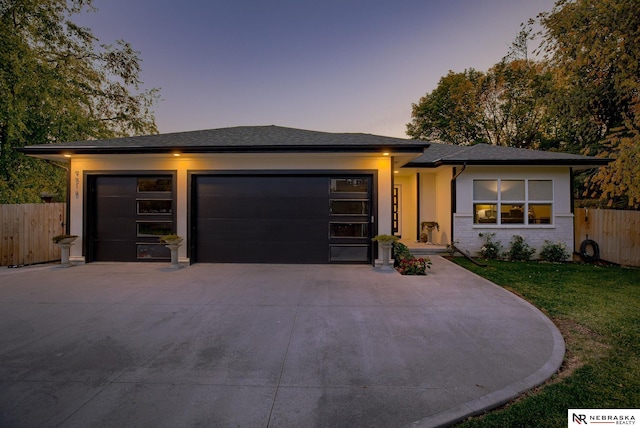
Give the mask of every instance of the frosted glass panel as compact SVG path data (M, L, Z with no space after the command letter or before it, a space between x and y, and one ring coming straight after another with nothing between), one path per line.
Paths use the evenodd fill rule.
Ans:
M553 201L553 189L551 180L529 180L529 200L536 201Z
M497 180L474 180L473 185L473 200L497 200Z
M524 201L525 197L525 184L524 180L501 180L501 196L502 200Z

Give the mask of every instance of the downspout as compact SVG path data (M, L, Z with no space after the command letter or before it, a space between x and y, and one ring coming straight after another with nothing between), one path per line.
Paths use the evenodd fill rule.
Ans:
M572 230L573 234L573 251L576 252L576 234L575 209L574 204L575 206L575 200L574 191L575 193L574 184L574 172L573 168L570 168L570 211L573 216L573 226Z
M453 177L451 181L451 241L452 245L455 241L454 228L454 215L457 209L456 198L457 200L456 191L456 180L460 175L466 168L466 163L465 161L461 170L456 173L456 167L453 168Z

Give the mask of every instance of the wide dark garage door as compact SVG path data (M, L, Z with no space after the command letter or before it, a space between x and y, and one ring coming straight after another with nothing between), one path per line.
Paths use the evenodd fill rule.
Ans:
M371 262L371 236L372 176L264 175L195 175L192 184L192 222L193 258L198 262L287 263Z

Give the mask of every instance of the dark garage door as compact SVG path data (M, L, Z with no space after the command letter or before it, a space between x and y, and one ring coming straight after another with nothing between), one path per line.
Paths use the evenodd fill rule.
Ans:
M367 176L345 177L297 175L199 175L194 177L192 187L192 222L193 256L196 262L303 263L356 262L369 262L371 226L370 221L372 179ZM332 203L334 207L346 207L353 212L346 216L332 212ZM347 201L341 204L331 200ZM346 182L358 184L349 186Z
M87 261L169 261L170 254L167 248L159 244L158 236L174 233L174 195L173 177L168 175L138 176L116 176L98 175L89 177L89 214L87 218L88 232Z

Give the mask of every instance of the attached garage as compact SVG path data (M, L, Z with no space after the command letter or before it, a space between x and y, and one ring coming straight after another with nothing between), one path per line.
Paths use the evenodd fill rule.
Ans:
M370 263L372 259L371 239L374 227L373 204L374 175L341 173L319 174L309 173L281 174L266 174L262 173L246 174L227 173L223 174L194 174L192 180L191 260L199 262L256 263Z
M77 263L105 261L112 262L170 261L170 251L159 243L158 237L167 234L178 234L183 240L177 251L178 262L184 265L196 263L372 263L377 256L377 245L370 240L378 234L393 234L392 203L394 172L404 164L422 154L429 144L419 141L357 133L329 133L272 126L245 126L166 134L127 137L96 141L84 141L25 147L24 152L30 155L68 164L69 179L67 232L78 237L70 250L70 262Z

